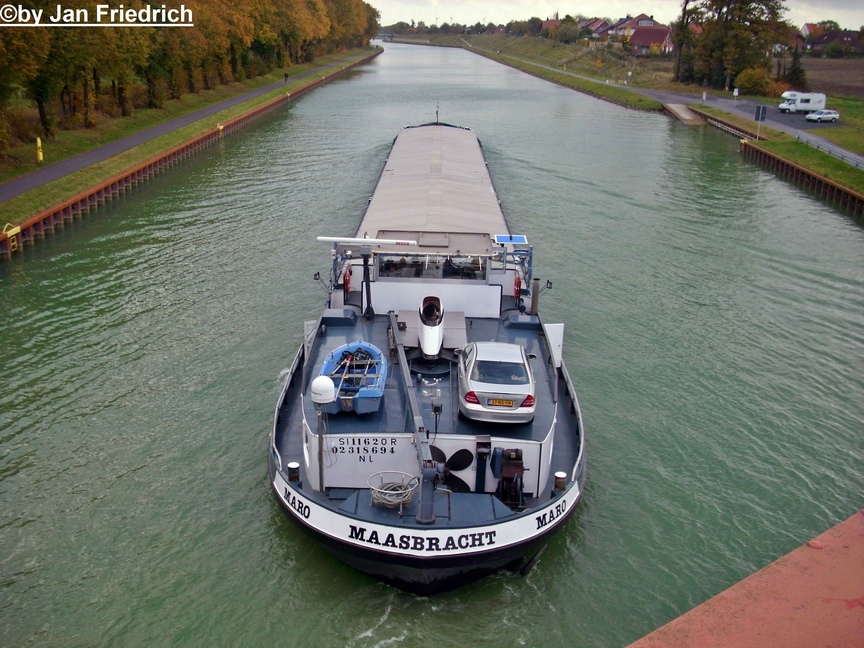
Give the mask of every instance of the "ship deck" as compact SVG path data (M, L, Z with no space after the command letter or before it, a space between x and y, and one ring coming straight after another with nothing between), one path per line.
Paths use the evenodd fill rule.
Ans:
M458 377L454 364L441 360L430 368L420 359L412 361L414 379L409 388L416 398L425 424L432 435L494 436L541 442L555 422L554 453L550 470L571 473L578 458L581 440L577 417L572 415L565 379L547 360L542 331L515 310L513 316L501 319L465 318L465 337L466 341L495 340L523 345L528 353L537 354L532 363L536 386L536 415L531 423L502 425L467 420L458 415ZM281 421L284 430L301 430L303 415L309 422L316 419L315 407L308 395L308 383L316 376L330 351L348 342L360 339L373 344L387 354L389 317L377 315L369 319L346 319L344 325L327 324L310 350L308 366L304 367L305 379L296 384L286 395ZM377 412L362 415L346 412L328 416L326 435L336 435L349 433L366 437L385 436L405 432L409 403L401 372L394 367L388 373L381 407ZM418 504L416 498L400 510L371 505L371 490L362 488L328 488L323 494L308 490L307 495L332 508L367 521L418 527L415 517ZM493 522L517 515L491 493L454 493L436 499L434 512L437 526L468 526L484 521ZM281 443L278 449L282 456L302 457L302 434L280 434ZM530 498L526 503L529 508L547 501L554 496L550 490ZM299 406L301 382L307 385L303 408ZM433 403L442 406L436 429Z
M471 130L447 125L402 128L396 139L356 235L375 237L378 232L389 230L408 230L432 232L464 232L466 224L470 224L470 231L503 234L509 230L490 177L479 141Z
M419 375L419 380L412 387L428 429L433 433L474 435L495 433L501 435L504 428L508 437L540 441L551 426L554 412L552 375L542 356L543 352L539 331L509 327L507 321L478 318L466 318L467 341L493 340L523 345L528 353L539 355L532 363L535 376L538 403L534 422L527 424L509 424L505 426L468 420L458 416L458 381L455 363L439 360L433 366L418 358L410 362L413 376ZM382 406L377 412L362 415L346 412L328 417L328 434L349 431L355 433L382 434L405 431L405 413L408 409L407 395L401 383L400 371L388 371ZM377 316L369 322L359 317L355 326L327 326L325 334L310 356L311 368L309 376L317 376L326 357L333 348L357 340L370 342L386 353L388 346L387 330L389 321L386 316ZM313 420L316 415L312 399L306 399L305 410L307 420ZM436 430L432 409L433 402L443 407Z
M307 499L357 520L404 526L443 527L471 527L520 517L563 496L552 485L554 473L564 472L578 502L585 476L577 466L583 446L580 414L570 378L560 359L560 340L552 344L538 315L523 314L540 297L531 290L530 257L526 237L512 235L500 206L479 141L472 130L438 123L400 130L354 238L334 246L330 299L319 321L307 324L306 339L277 411L271 443L281 471L287 462L300 463L299 487ZM459 416L459 379L455 351L474 341L493 341L522 345L529 357L535 380L535 414L530 423L493 424L469 420ZM331 351L354 341L372 344L390 359L379 409L361 414L351 411L322 414L313 402L310 387ZM370 479L387 471L423 480L421 466L442 465L434 490L434 524L418 513L418 497L396 508L371 505ZM420 348L419 301L428 294L439 298L444 306L443 343L436 361L424 361ZM504 481L492 459L507 452L519 455L515 480L520 496L506 502L495 495ZM468 467L446 463L460 454L473 458ZM393 316L397 321L394 346L389 335ZM388 442L388 453L381 457L382 440ZM339 405L347 410L349 396ZM532 538L539 527L530 525Z

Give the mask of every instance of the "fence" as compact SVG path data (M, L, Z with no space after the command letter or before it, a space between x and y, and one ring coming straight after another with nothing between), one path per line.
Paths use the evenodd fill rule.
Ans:
M858 155L852 154L841 148L832 145L819 138L811 137L798 131L797 140L814 147L818 150L826 153L858 168L864 169L864 158Z

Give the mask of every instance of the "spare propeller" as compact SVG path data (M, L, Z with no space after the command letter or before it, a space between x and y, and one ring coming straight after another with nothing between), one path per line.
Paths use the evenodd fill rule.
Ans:
M453 492L471 492L470 486L463 480L450 472L463 470L471 466L474 461L474 454L469 450L464 448L459 450L452 456L448 459L443 451L439 448L433 445L430 449L433 458L435 462L444 465L444 476L442 483Z

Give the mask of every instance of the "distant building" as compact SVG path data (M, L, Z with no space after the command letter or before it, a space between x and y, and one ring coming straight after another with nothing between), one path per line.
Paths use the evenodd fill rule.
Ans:
M818 36L809 40L805 46L808 51L819 52L823 50L826 46L835 44L840 46L852 53L862 53L862 45L859 32L850 30L838 30L834 31L825 32Z
M542 21L541 28L541 33L552 33L556 31L559 26L561 21L557 19L549 20Z
M628 37L638 28L666 27L658 22L651 16L645 14L641 14L635 17L628 16L614 23L601 34L613 37Z
M591 31L591 36L595 38L599 36L611 26L606 19L600 18L592 18L580 21L578 25L580 32L587 29Z
M628 42L632 53L639 55L645 55L651 52L652 46L662 54L666 54L674 50L674 46L672 42L672 29L665 26L659 26L657 27L637 27L630 35Z
M671 52L674 48L672 41L672 28L654 20L653 16L645 14L640 14L634 17L628 16L615 22L598 33L604 40L624 42L628 43L632 52L638 55L648 54L653 47L663 53Z
M799 32L805 41L820 36L824 31L822 28L815 24L811 23L808 23L803 26Z

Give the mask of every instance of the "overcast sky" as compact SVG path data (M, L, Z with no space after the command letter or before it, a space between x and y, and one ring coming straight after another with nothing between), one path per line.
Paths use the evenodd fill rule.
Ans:
M526 20L534 16L544 19L552 18L557 11L560 16L578 14L616 19L631 15L646 14L665 24L671 23L680 12L681 0L502 0L498 1L480 0L365 0L381 12L381 25L391 25L399 21L409 22L424 22L429 25L455 22L466 25L494 23L505 24L513 20ZM834 19L842 28L858 30L864 23L864 0L786 0L787 11L784 17L799 27L805 23Z

